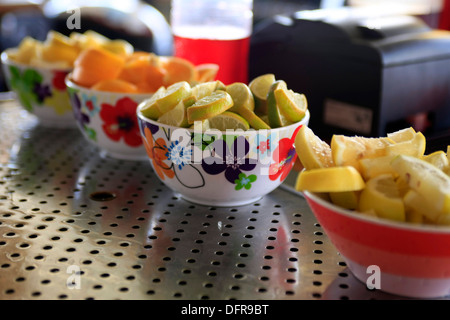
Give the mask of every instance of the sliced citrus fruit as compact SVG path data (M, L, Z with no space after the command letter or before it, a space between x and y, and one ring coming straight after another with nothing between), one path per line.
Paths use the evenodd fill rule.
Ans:
M209 82L200 83L193 86L191 91L193 96L195 96L197 100L204 98L204 97L209 95L214 91L217 89L217 82L215 81L207 81Z
M134 48L128 41L121 39L118 39L114 40L109 40L104 43L101 45L103 48L121 56L126 57L132 54L134 50Z
M233 100L234 104L232 108L228 111L235 112L239 112L241 108L245 108L253 111L255 107L254 104L254 100L252 92L246 84L241 82L236 82L226 86L226 90L231 96Z
M166 89L162 86L148 99L142 102L143 106L141 108L141 113L146 117L153 120L157 120L162 114L158 107L157 100L161 98L165 95Z
M441 150L440 150L424 156L423 155L422 159L434 165L441 170L445 170L449 165L449 160L445 152Z
M411 127L407 128L401 129L400 130L386 134L388 135L386 136L395 142L401 142L410 140L415 137L416 131Z
M41 42L29 36L26 36L20 43L16 52L8 52L8 57L20 63L29 64L32 58L34 58L42 46Z
M103 49L97 48L92 48L82 51L74 62L73 79L76 83L82 86L90 87L98 82L102 80L117 78L121 71L125 63L124 59L120 56Z
M297 122L303 119L305 115L307 108L307 100L304 94L297 93L292 90L283 88L279 88L274 91L275 98L279 109L282 115L288 120L292 122Z
M219 69L219 65L211 63L204 63L206 64L202 64L195 66L196 71L196 81L201 82L199 83L213 81L215 78L217 74Z
M169 111L175 107L178 103L187 97L191 95L191 88L189 83L185 81L181 81L174 84L168 87L165 91L164 95L156 101L159 111L163 114Z
M197 71L194 65L189 61L182 58L176 57L161 57L162 66L166 71L164 78L164 84L166 87L181 81L186 81L190 83L196 80L197 75Z
M364 189L360 195L358 210L365 211L372 209L376 212L377 216L388 219L399 221L405 221L405 209L402 198L399 193L394 177L390 174L383 174L368 180Z
M255 112L261 114L267 114L267 95L271 86L276 80L274 74L269 74L259 76L255 78L249 83L249 87L254 97L255 103Z
M450 213L450 177L438 168L435 166L421 159L412 156L404 155L399 155L394 158L391 163L392 167L399 175L403 179L407 182L411 189L416 191L433 204L437 211L446 213Z
M227 92L220 90L216 90L210 95L198 100L187 110L188 121L191 125L196 121L201 121L210 118L219 114L227 110L233 106L233 101L231 97Z
M47 38L43 45L41 49L41 57L44 61L53 62L63 61L72 66L77 57L79 53L79 49L71 43L70 38L63 35L59 33L54 31L50 31L47 36Z
M364 158L359 161L360 169L363 176L366 180L372 178L381 174L387 174L385 173L395 174L395 172L391 166L391 162L394 156L379 156L381 157L369 158Z
M260 130L264 129L266 130L271 129L269 125L253 111L249 109L245 108L241 108L238 114L241 116L249 123L250 127L256 130Z
M306 170L326 167L330 167L334 166L332 158L331 149L329 145L319 137L307 126L303 125L299 130L295 139L294 143L296 152L302 164Z
M163 79L165 74L165 70L153 62L153 61L150 55L146 55L127 60L118 77L124 80L132 83L136 85L140 92L154 92L158 89L163 85Z
M429 201L416 191L413 189L409 189L407 193L403 196L403 200L406 208L411 211L415 211L426 217L432 222L436 222L436 221L441 213L434 208L433 204L429 203Z
M190 129L194 129L194 131L199 132L203 132L210 129L210 127L209 120L207 119L204 120L198 121L193 122L195 123L190 126Z
M301 171L298 175L295 186L296 190L300 191L323 192L334 192L355 191L363 189L365 185L365 183L359 172L354 167L348 166L342 166L340 167L335 167L321 168Z
M192 105L195 101L194 97L190 96L179 102L174 108L167 112L163 114L158 118L158 122L165 124L174 126L179 127L188 127L187 115L186 110L188 106Z
M330 199L334 204L339 206L350 210L354 210L357 209L359 201L359 191L345 191L343 192L331 192L329 193Z
M285 126L294 123L290 121L281 113L275 97L275 91L279 89L287 89L286 81L280 80L276 80L269 89L267 96L267 113L269 121L270 128L276 128Z
M90 88L92 89L101 91L114 92L134 93L138 92L138 88L133 84L129 82L119 79L106 79L108 80L103 80L97 83Z
M361 172L360 160L366 158L373 158L387 155L386 154L386 148L394 142L388 138L372 138L356 136L333 135L331 142L332 158L336 166L347 165L354 166L357 170Z
M237 114L233 112L227 111L222 112L222 113L208 119L209 121L210 128L217 129L221 131L230 130L248 130L250 127L248 122L244 118Z
M392 144L387 147L387 154L392 155L400 155L398 154L410 155L416 157L423 157L426 147L426 139L424 135L420 132L416 132L412 138L408 140L406 140Z

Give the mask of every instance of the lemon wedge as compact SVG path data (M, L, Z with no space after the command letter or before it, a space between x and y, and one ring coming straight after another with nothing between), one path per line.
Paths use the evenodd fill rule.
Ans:
M188 123L192 124L196 121L201 121L218 115L232 107L234 103L231 96L226 92L222 90L215 90L212 94L205 97L196 101L192 106L187 109Z
M331 150L330 146L313 132L309 127L303 125L299 130L295 139L294 143L296 151L298 155L300 161L306 170L321 168L326 167L332 167L334 164L332 159Z
M394 178L391 174L383 174L368 180L364 189L360 195L358 210L361 211L367 211L373 209L379 217L399 221L405 221L405 209L403 201Z
M298 175L295 187L297 191L302 191L307 190L313 192L336 192L355 191L363 189L365 185L365 183L359 172L353 166L343 166L337 167L321 168L301 171Z
M259 76L255 78L249 83L249 87L254 97L255 103L255 112L262 114L267 114L267 95L271 86L276 80L274 74L269 74Z

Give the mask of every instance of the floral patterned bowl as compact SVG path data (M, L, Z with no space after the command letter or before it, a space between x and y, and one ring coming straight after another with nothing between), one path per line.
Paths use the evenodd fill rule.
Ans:
M39 124L47 127L62 128L74 128L76 127L64 79L71 69L55 69L25 65L13 61L9 59L8 54L12 49L8 49L1 54L2 68L8 87L15 92L19 101L24 108L36 116L39 120Z
M147 157L145 148L140 133L136 113L136 109L140 102L151 97L151 93L139 94L136 93L132 94L108 92L93 90L75 84L68 74L65 80L77 125L86 139L98 147L101 155L124 160L145 160Z
M269 130L227 131L209 130L202 132L196 129L178 128L151 120L142 115L140 111L142 103L137 110L140 129L150 162L156 174L163 183L189 201L199 204L217 206L234 206L243 205L254 202L275 189L283 182L291 170L297 157L294 147L295 137L301 126L309 123L309 111L305 116L303 120L290 126Z

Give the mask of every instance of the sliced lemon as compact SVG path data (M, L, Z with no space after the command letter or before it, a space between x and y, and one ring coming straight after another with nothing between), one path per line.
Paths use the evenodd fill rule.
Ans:
M413 189L409 189L407 193L403 196L403 200L406 208L412 211L414 211L426 217L432 222L436 222L438 218L442 213L442 212L437 211L434 207L432 203L429 203L429 201L416 191Z
M396 174L392 167L391 162L394 156L379 156L381 157L369 158L364 158L359 161L360 169L363 176L365 180L367 180L377 176L381 174L387 174L385 173Z
M279 89L287 89L287 85L285 81L281 80L276 80L269 89L267 96L267 113L269 121L270 128L276 128L286 126L294 122L290 121L281 113L275 97L275 91Z
M399 142L408 141L414 138L416 131L411 127L407 128L401 129L400 130L390 133L387 134L387 137L397 143Z
M326 167L330 167L334 166L331 153L331 149L329 145L319 137L307 126L303 125L299 130L295 139L294 143L296 152L298 156L300 161L306 170L321 168Z
M399 176L407 182L411 189L414 189L431 203L432 203L437 211L445 213L450 213L450 177L437 167L421 159L412 156L404 155L399 155L394 158L391 163L392 166Z
M360 196L358 210L361 211L365 211L373 209L379 217L399 221L405 221L405 210L402 198L399 193L394 177L390 174L383 174L368 180L365 187Z
M240 109L245 108L254 111L255 107L253 95L249 87L244 83L236 82L226 86L226 90L231 96L233 100L234 104L232 108L228 111L239 113Z
M145 100L142 102L143 106L141 108L141 113L146 117L153 120L157 120L162 114L162 113L159 109L157 104L157 100L161 98L165 95L166 90L165 87L161 86L149 99Z
M29 64L32 59L36 57L37 53L41 51L42 44L41 42L27 35L20 43L16 52L8 52L8 57L20 63Z
M249 87L254 97L255 103L255 112L261 114L267 114L267 95L271 86L276 80L274 74L269 74L259 76L255 78L249 83Z
M337 167L321 168L301 171L298 175L295 186L296 190L300 191L323 192L336 192L355 191L363 189L365 185L365 183L360 174L354 167L348 166Z
M288 121L295 122L302 120L305 115L307 108L307 100L305 95L295 92L292 90L283 88L279 88L274 91L275 99L277 103L279 109L281 113Z
M441 150L432 153L428 155L423 156L422 159L434 165L441 170L445 170L449 165L449 161L447 156L445 152Z
M386 155L386 148L394 142L388 138L372 138L356 136L333 135L331 142L332 158L336 166L349 165L354 166L358 171L362 171L360 163L361 159L378 157Z
M181 81L167 87L167 88L163 96L159 98L156 102L159 110L163 114L169 111L175 107L178 103L191 94L191 89L190 84L186 81Z
M240 129L245 131L249 129L249 124L244 118L237 114L233 112L228 111L224 111L224 112L208 119L210 128L217 129L223 131L229 129L236 130Z
M195 103L196 100L194 96L189 96L178 103L174 108L167 112L163 114L158 118L158 122L178 127L188 127L187 114L186 110L190 106Z
M359 198L359 191L345 191L343 192L331 192L329 193L330 199L333 203L339 206L347 209L354 210L358 208Z
M422 157L424 154L426 146L426 139L424 135L420 132L416 132L411 139L392 144L387 147L387 154L392 155L400 155L398 154L410 155L416 157Z
M134 52L134 48L128 41L121 39L118 39L114 40L109 40L102 44L101 47L114 53L125 57L126 56L130 55Z
M196 121L201 121L218 115L227 110L233 106L233 101L231 97L227 92L220 90L216 90L210 95L196 101L192 106L187 109L188 123L192 124Z

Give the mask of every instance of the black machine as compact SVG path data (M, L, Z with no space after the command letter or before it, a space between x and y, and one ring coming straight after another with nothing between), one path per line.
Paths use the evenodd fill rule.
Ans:
M427 132L434 133L450 130L450 31L430 29L421 19L410 16L378 15L353 8L344 8L335 10L317 10L297 12L291 15L276 16L255 26L251 42L249 76L250 80L263 73L274 73L277 79L285 80L290 89L306 94L311 115L310 127L324 139L336 133L369 136L382 136L389 132L409 126L415 126L413 120L425 115Z

